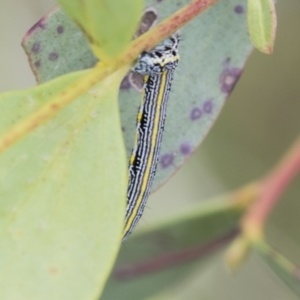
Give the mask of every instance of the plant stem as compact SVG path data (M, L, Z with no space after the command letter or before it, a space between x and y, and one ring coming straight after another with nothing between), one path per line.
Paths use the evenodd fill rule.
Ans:
M300 138L295 143L275 168L261 182L261 190L258 199L243 219L242 226L246 235L250 238L255 241L259 240L263 238L263 226L267 218L274 207L279 200L282 194L300 170Z
M156 45L160 42L165 39L201 13L217 2L219 0L194 0L189 4L184 7L150 30L132 42L129 46L127 50L120 58L120 62L129 63L136 59L141 52L152 49Z
M105 70L100 68L94 68L86 75L81 79L70 85L44 105L34 112L27 117L20 121L14 126L4 133L0 138L0 153L4 151L23 137L54 116L65 107L69 104L73 102L76 98L88 90L98 82L94 79L100 76L104 77L106 74Z
M45 105L11 128L0 137L0 153L4 151L23 137L54 116L60 111L99 82L110 75L117 70L127 65L131 65L141 52L147 49L151 49L158 43L173 33L206 9L218 1L216 0L195 0L190 3L148 32L132 42L124 53L117 58L114 64L109 65L105 62L101 62L83 78L72 84L52 99Z

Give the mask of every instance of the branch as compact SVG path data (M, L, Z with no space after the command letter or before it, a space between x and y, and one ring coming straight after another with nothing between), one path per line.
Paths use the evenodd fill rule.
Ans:
M129 67L142 51L153 48L157 44L169 36L195 17L215 3L218 0L195 0L168 18L150 31L142 35L137 39L130 43L128 48L123 54L118 57L113 65L108 65L104 62L101 62L84 77L69 86L46 104L26 118L11 128L0 137L0 153L4 151L23 137L51 118L81 95L90 90L93 86L119 69L127 65Z
M265 177L261 182L261 190L258 199L245 216L242 221L242 227L246 235L253 240L263 239L263 226L267 218L274 207L279 200L282 194L300 170L300 137L270 174Z

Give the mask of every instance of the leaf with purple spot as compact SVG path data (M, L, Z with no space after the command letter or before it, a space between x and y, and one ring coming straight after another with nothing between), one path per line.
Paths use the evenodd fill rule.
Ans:
M97 1L93 0L59 0L57 1L72 20L84 31L86 36L95 55L103 60L110 61L121 53L129 43L136 29L143 6L143 0L124 0L120 1L100 0ZM63 26L59 26L56 30L63 29Z
M176 70L170 96L160 159L153 188L155 189L169 178L197 148L215 121L223 105L240 77L246 60L252 50L252 46L248 36L246 14L247 0L229 0L219 2L207 11L187 25L181 31L182 39L180 49L181 60ZM30 63L38 82L43 82L63 74L93 66L97 61L89 48L86 38L76 25L69 20L58 7L45 17L24 37L23 46L29 57ZM139 79L132 76L126 76L121 85L120 98L120 106L123 132L128 155L130 154L133 145L137 110L141 99L139 84ZM143 30L139 29L138 32L145 31L145 23L150 28L154 23L164 19L179 8L177 2L147 0L147 9L142 18ZM53 62L50 58L51 53L57 53L57 58ZM182 6L190 1L181 1ZM145 17L147 11L149 19Z

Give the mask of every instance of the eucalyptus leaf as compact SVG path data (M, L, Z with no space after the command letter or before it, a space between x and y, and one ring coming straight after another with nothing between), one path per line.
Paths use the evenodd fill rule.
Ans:
M274 0L248 0L248 22L249 32L253 43L257 49L265 53L270 54L274 51L273 50L275 39L277 23L276 13Z
M110 60L122 52L128 44L136 30L144 3L144 0L121 0L123 1L115 0L58 0L58 2L69 16L85 33L97 57L101 57L102 60Z
M246 60L253 49L247 33L246 8L247 0L228 0L219 2L187 25L181 31L182 39L180 49L181 60L176 71L170 96L164 135L159 163L153 188L155 189L173 175L176 171L195 150L204 138L216 119L225 101L230 94L242 72ZM93 66L97 60L93 55L83 34L64 14L60 9L55 9L42 19L28 32L23 41L23 47L28 55L31 66L39 83L69 72ZM128 156L131 152L133 144L136 120L136 114L142 95L132 86L136 86L131 76L125 78L121 86L120 105L123 132ZM165 1L147 0L147 11L152 11L147 21L156 22L160 21L181 8L176 1ZM191 1L185 0L180 2L182 6Z
M102 296L101 300L119 299L121 298L125 300L146 299L160 293L183 280L190 272L205 265L215 252L221 249L235 236L239 218L245 209L236 202L226 199L209 201L205 204L200 205L192 210L173 217L144 231L140 231L125 242L119 254L114 271L113 271Z
M1 214L0 225L0 299L95 299L101 292L109 275L120 245L124 216L127 180L127 165L119 119L118 88L125 71L120 70L95 86L92 90L79 98L49 121L45 123L0 155L0 208ZM82 78L89 70L66 75L32 89L10 92L0 95L0 134L6 132L11 126L32 113L69 85Z

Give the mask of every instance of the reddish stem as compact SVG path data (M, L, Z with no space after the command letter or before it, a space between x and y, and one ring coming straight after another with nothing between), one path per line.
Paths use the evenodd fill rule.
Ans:
M218 0L195 0L190 3L154 28L131 43L126 51L115 60L117 61L109 63L102 61L89 74L68 86L63 91L56 95L43 106L37 110L28 117L22 120L6 131L0 138L0 152L4 151L25 136L42 124L54 116L60 111L90 89L92 87L103 79L124 66L129 64L144 50L148 48L152 48L163 39L170 35L210 6L214 4ZM152 32L156 35L152 38Z
M133 41L128 50L120 60L122 63L123 59L132 61L134 59L142 52L150 49L163 40L179 29L194 18L214 4L219 0L194 0L188 4L152 29L145 33L135 40Z
M278 201L279 201L280 197L287 187L291 182L299 171L300 169L300 137L293 146L284 157L271 173L261 182L261 190L259 198L255 204L251 208L244 218L242 224L246 234L248 233L253 238L262 238L262 229L265 222L268 216Z

